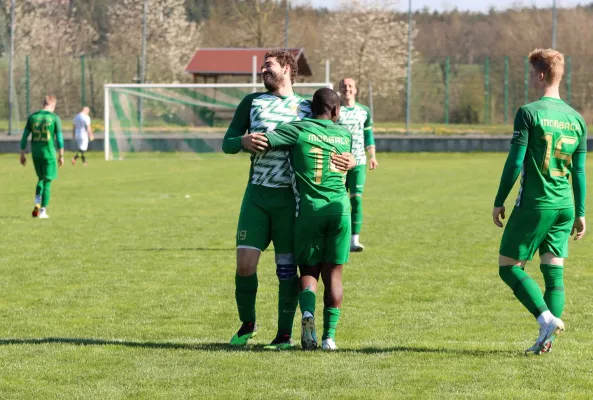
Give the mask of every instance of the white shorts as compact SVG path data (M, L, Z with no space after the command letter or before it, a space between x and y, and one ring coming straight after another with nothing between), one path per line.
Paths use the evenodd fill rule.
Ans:
M83 151L87 151L88 147L88 137L80 136L76 136L76 138L75 139L77 144L78 150Z

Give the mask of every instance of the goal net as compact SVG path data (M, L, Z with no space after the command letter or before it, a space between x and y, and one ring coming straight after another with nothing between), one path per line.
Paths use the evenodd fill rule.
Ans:
M201 152L214 150L208 140L224 134L240 101L247 95L254 92L266 90L263 84L106 84L104 88L104 106L105 160L123 159L130 153L144 151L190 151ZM296 83L293 87L296 93L307 99L311 98L316 90L323 87L333 87L328 83Z

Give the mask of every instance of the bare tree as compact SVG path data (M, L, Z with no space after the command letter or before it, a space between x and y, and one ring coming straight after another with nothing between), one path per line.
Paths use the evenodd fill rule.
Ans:
M407 49L407 24L397 17L386 4L374 4L370 5L355 1L350 1L347 8L331 14L324 23L323 36L323 53L318 56L329 58L332 62L332 81L348 76L358 81L359 92L364 99L369 82L376 88L374 95L382 100L382 107L393 107L395 103L400 104L398 96L402 91L406 75Z
M164 82L176 80L182 76L184 67L195 50L200 45L201 25L188 20L183 0L150 0L147 18L147 80ZM110 23L109 46L109 53L111 57L118 60L118 64L124 66L126 71L135 71L136 57L141 53L141 26L143 10L143 0L120 0L110 8L109 17ZM132 76L120 77L120 81L130 80Z

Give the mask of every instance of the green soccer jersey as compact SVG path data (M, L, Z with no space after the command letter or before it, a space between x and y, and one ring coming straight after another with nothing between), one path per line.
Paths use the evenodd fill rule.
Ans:
M280 97L268 92L264 93L256 93L246 96L239 105L223 141L223 152L228 153L238 153L241 149L241 137L246 133L265 133L274 130L279 124L302 119L311 115L310 102L295 94L285 97ZM258 185L275 188L291 188L291 178L288 149L271 149L252 156L249 183L253 185Z
M515 206L534 209L560 209L573 207L573 203L571 187L568 179L572 170L572 157L574 153L587 151L587 127L581 115L560 99L545 97L520 108L514 122L514 133L511 143L527 147L521 174L521 186Z
M29 134L32 134L31 145L31 151L33 159L56 159L54 139L57 143L59 150L64 148L61 122L60 118L54 113L44 110L40 110L30 115L23 133L20 145L20 150L25 150Z
M356 159L357 165L366 165L366 157L365 148L374 144L374 139L372 131L373 122L369 108L358 103L351 107L342 106L340 109L340 115L338 123L352 133L352 153Z
M351 151L352 142L350 133L330 120L320 120L306 118L302 121L298 121L278 126L275 130L266 134L269 144L273 148L290 148L290 165L294 173L293 187L297 204L297 215L310 216L345 215L350 214L350 204L345 185L345 172L339 171L331 161L332 154L340 154Z

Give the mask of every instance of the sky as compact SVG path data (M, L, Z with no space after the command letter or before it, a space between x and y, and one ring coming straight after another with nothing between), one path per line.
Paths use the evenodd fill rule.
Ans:
M487 12L492 6L497 10L511 8L518 5L521 6L531 7L535 5L542 8L551 7L553 0L499 0L495 1L491 0L459 0L455 1L449 0L412 0L412 6L413 10L421 10L426 6L432 11L448 11L456 8L461 11ZM340 5L343 0L294 0L295 3L309 3L316 7L323 7L334 8ZM578 5L592 4L593 0L556 0L557 7L573 7ZM399 0L393 8L402 11L407 11L408 7L408 0Z

